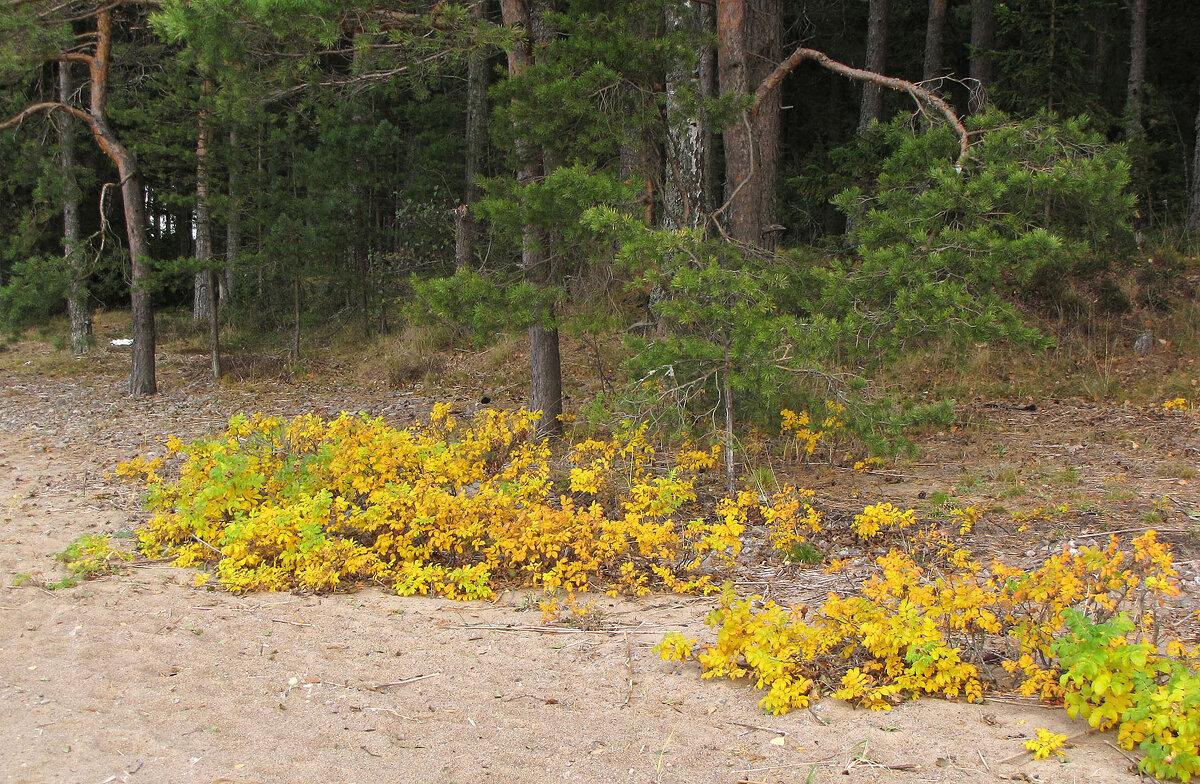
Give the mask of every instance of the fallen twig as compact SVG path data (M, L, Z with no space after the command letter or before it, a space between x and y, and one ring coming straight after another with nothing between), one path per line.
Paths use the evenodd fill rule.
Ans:
M754 773L780 769L785 769L801 767L812 765L826 765L835 761L833 757L815 761L805 761L793 763L767 766L747 769L735 770L733 773L741 774L746 773Z
M1032 750L1026 749L1021 752L1011 756L1002 760L997 764L1008 764L1034 752ZM1097 731L1094 729L1088 729L1066 738L1063 742L1064 744L1069 743L1079 738Z
M399 681L386 683L367 687L372 690L379 691L389 687L403 685L438 676L442 672L436 672L404 679Z
M624 639L626 651L626 663L628 675L628 690L623 705L629 705L632 698L634 687L634 673L632 661L632 651L627 631L624 635Z
M273 617L272 622L282 623L302 627L313 627L313 624L308 623L291 621L284 619L274 619Z
M788 735L787 731L777 729L769 727L734 721L726 721L725 723L730 725L744 727L753 730L758 730L773 733L784 738Z
M1138 760L1114 744L1107 740L1103 740L1104 743L1120 754L1132 764L1136 766L1138 764Z
M617 626L595 629L588 629L526 625L482 624L463 624L457 628L489 630L511 633L562 634L602 634L611 636L619 634L662 634L672 629L666 627L649 627L643 624L623 626Z

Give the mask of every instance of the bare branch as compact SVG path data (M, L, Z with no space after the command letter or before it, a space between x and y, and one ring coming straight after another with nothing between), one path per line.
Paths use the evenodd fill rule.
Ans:
M93 127L93 118L86 112L70 105L58 102L41 102L30 105L15 116L0 124L0 131L21 125L27 119L37 113L51 113L57 111L66 112L87 123L89 127Z
M824 53L816 50L800 47L774 69L761 83L755 92L755 101L750 112L756 113L769 95L778 87L784 77L804 61L811 61L830 71L857 81L862 81L909 93L917 102L931 107L941 114L954 129L959 139L960 153L954 165L960 173L968 158L969 144L966 128L947 102L939 96L915 83L846 65L831 59Z

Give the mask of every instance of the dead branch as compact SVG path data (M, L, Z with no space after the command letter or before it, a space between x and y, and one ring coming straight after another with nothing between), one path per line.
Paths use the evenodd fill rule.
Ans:
M84 122L90 127L94 127L93 118L89 113L64 103L56 102L39 102L29 106L13 117L0 124L0 132L21 124L32 115L43 112L50 113L57 111L67 112Z
M779 85L784 77L804 61L811 61L830 71L854 80L871 83L910 94L919 105L927 105L941 114L954 129L959 138L960 152L955 164L957 171L961 172L968 157L969 144L967 130L948 103L938 95L912 82L853 67L833 60L822 52L800 46L786 59L779 64L760 84L755 93L755 101L751 109L752 114L756 114L766 99Z

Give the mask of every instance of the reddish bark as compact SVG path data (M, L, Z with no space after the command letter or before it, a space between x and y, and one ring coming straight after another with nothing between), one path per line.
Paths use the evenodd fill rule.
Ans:
M769 93L755 103L755 111L739 117L725 127L722 134L725 157L725 203L713 213L715 226L727 238L750 245L769 249L774 243L774 232L765 230L775 222L775 184L778 150L780 106L777 93ZM772 74L772 65L780 56L780 1L775 0L717 0L716 11L718 85L721 94L748 97L755 95L755 87Z

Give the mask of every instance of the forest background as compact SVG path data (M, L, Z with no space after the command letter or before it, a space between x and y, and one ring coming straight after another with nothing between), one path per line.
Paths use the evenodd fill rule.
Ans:
M544 411L543 430L561 426L561 333L580 342L600 383L600 414L668 404L733 435L735 422L768 420L826 399L857 400L866 438L939 413L871 394L869 379L904 355L933 350L947 362L992 342L1044 349L1072 330L1147 345L1163 312L1194 308L1185 273L1200 214L1200 88L1190 36L1197 10L1188 0L863 1L595 2L364 3L327 0L222 0L100 3L9 0L0 19L4 128L1 136L0 321L14 330L68 311L74 353L89 350L91 312L132 303L132 394L154 393L155 310L186 308L208 332L214 376L221 373L221 340L236 353L269 345L295 363L338 335L368 346L400 331L410 336L387 369L396 386L421 379L439 348L494 343L501 333L529 330L530 409Z

